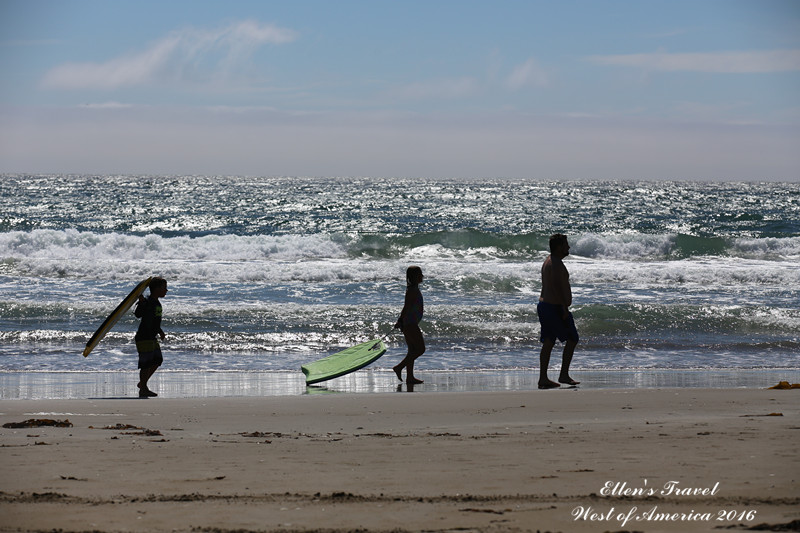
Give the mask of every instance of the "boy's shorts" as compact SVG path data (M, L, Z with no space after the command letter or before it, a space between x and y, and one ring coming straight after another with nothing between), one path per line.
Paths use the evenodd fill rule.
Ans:
M543 302L539 302L537 306L537 313L541 326L541 334L540 339L542 343L549 339L555 342L555 338L564 343L567 339L579 342L579 337L572 313L568 313L568 317L565 321L561 315L561 306Z
M160 346L157 341L153 340L136 341L138 356L139 354L138 368L141 369L161 366L163 362L163 358Z

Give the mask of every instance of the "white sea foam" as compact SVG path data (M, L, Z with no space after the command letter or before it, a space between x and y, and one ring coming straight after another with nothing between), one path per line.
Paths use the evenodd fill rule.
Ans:
M426 275L424 330L429 347L425 369L506 368L534 365L539 342L536 306L549 233L567 231L573 252L567 257L581 342L576 364L584 368L635 367L652 368L798 366L800 314L797 302L800 273L800 230L795 185L587 182L483 181L473 183L421 180L283 178L279 179L15 176L0 183L0 369L121 370L136 366L132 336L138 322L129 312L87 361L79 355L87 338L138 280L157 273L170 280L170 295L164 300L167 358L172 368L247 371L267 369L296 372L300 362L373 336L387 336L394 356L405 351L401 335L391 330L403 300L406 266L419 263ZM101 185L108 195L85 195Z
M174 237L125 235L114 233L102 234L72 230L35 230L31 232L18 231L0 234L0 257L43 259L82 260L88 261L109 259L133 261L145 260L220 261L239 261L272 259L288 261L322 257L331 258L345 257L346 248L324 235L267 235L247 236L213 235L196 237L182 236Z
M397 257L350 256L349 250L357 240L356 236L303 235L166 237L91 233L72 230L36 230L31 232L0 233L0 274L48 279L135 280L157 273L177 283L234 281L259 284L369 282L385 283L402 282L405 267L413 262L423 266L431 286L457 293L537 294L539 289L539 266L546 252L537 252L532 256L510 260L491 247L478 249L451 249L439 244L427 244L407 249ZM681 293L691 289L701 292L724 290L730 297L763 299L766 288L782 289L800 286L800 267L795 260L774 259L770 260L720 256L701 256L675 260L644 261L641 256L661 255L675 238L668 236L609 236L587 235L576 239L568 264L576 291L591 299L621 291L649 288L672 289L674 296L687 297ZM800 239L775 239L760 241L743 240L736 245L744 249L759 248L757 255L771 253L777 258L793 252Z
M674 247L675 235L650 235L632 234L610 235L588 234L571 239L571 254L585 257L615 259L634 259L654 257L667 257Z
M764 238L760 239L750 238L740 238L734 240L734 254L744 257L757 259L764 258L768 259L773 258L784 260L790 259L796 261L800 261L800 238L796 237L789 237L785 238Z

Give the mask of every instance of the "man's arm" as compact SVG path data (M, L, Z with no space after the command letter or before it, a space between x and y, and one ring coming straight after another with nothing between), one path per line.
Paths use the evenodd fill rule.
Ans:
M568 316L569 310L572 300L571 288L569 282L569 275L564 263L559 260L551 263L551 280L553 292L554 303L561 306L562 310L562 318L566 320Z
M572 303L572 297L571 288L569 280L569 274L563 262L560 262L559 265L559 282L561 290L563 304L567 309Z

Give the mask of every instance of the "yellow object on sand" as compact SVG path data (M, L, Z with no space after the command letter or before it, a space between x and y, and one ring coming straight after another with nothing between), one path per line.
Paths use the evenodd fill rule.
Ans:
M770 389L782 389L780 390L789 389L800 389L800 384L791 384L787 381L780 381L777 385L767 388Z

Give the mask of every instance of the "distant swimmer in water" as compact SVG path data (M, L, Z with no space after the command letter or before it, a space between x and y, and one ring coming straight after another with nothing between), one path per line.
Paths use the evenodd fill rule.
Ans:
M165 332L161 328L162 308L159 298L165 297L167 292L167 281L160 277L154 277L149 284L150 296L146 299L140 295L134 312L135 316L141 319L135 338L137 350L139 357L138 367L140 371L140 380L138 384L140 399L158 395L148 388L148 381L163 362L163 358L157 336L164 340Z
M542 279L542 289L537 309L537 313L541 326L540 374L538 384L538 389L548 389L560 387L559 383L573 386L580 384L569 376L569 369L575 348L579 339L573 316L568 307L573 303L568 271L562 260L569 255L570 248L566 235L554 234L549 239L550 254L543 263L541 271ZM551 353L556 341L565 342L559 379L557 383L550 380L547 376Z
M421 268L417 266L409 266L406 275L407 286L404 305L395 327L402 330L407 344L408 350L407 354L403 360L392 368L401 382L402 380L402 369L406 368L406 383L412 385L424 382L414 377L414 361L426 351L424 340L419 325L424 312L423 299L419 286L424 277Z

